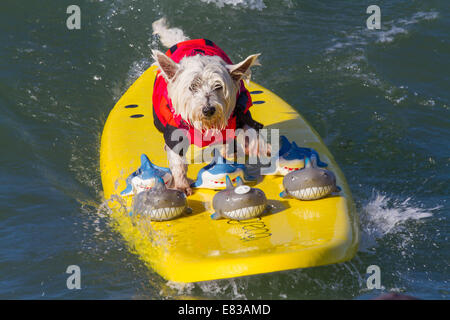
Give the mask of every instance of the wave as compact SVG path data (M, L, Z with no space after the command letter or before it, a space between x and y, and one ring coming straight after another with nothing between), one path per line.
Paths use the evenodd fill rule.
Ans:
M412 15L408 18L403 18L394 20L382 21L382 30L368 30L364 25L350 31L342 31L342 36L334 37L331 41L333 44L325 49L324 56L326 62L331 63L341 77L346 76L360 80L365 87L375 87L382 91L384 98L388 100L394 105L399 105L410 103L428 107L447 107L440 99L415 92L410 89L405 85L398 86L383 79L379 75L370 65L368 55L368 45L381 45L385 46L390 45L398 39L409 35L413 25L426 21L438 19L440 15L437 11L429 11L427 12L418 12Z
M389 21L384 24L389 28L387 31L383 31L376 33L378 38L377 41L379 43L386 43L393 42L396 36L403 34L405 35L409 33L407 26L414 24L420 23L421 21L428 20L433 20L438 18L439 13L435 11L428 12L418 12L413 15L408 19L400 19L396 21Z
M344 31L344 39L334 38L332 41L336 43L326 49L326 53L329 53L347 48L351 48L364 46L374 41L378 43L392 43L398 35L405 35L409 33L409 29L411 25L417 24L423 21L434 20L439 17L439 13L435 11L430 11L428 12L418 12L414 14L409 18L405 19L404 18L395 20L386 21L382 21L382 30L379 31L375 30L369 30L365 27L361 26L354 31L348 33Z

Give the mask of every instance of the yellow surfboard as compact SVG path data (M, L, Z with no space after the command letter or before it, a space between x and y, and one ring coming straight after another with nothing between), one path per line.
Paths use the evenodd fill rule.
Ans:
M342 190L339 194L313 201L302 201L295 199L283 199L278 195L283 189L281 176L263 176L255 186L263 190L273 208L272 212L251 220L235 221L226 219L212 220L212 198L217 191L205 189L194 189L194 193L187 199L192 212L171 221L156 222L130 217L131 196L123 197L119 195L126 187L126 178L140 166L140 154L146 154L154 164L168 168L163 136L153 125L152 101L152 90L156 72L152 66L133 84L117 103L109 115L102 134L100 154L101 175L105 199L109 200L109 205L114 226L127 242L132 250L151 268L167 280L184 283L219 279L331 264L350 260L356 252L359 240L358 219L350 191L344 176L320 137L295 110L280 98L268 90L252 82L246 87L251 93L254 104L251 110L253 118L268 128L278 128L281 134L297 142L298 146L314 148L319 154L320 159L328 164L328 169L334 172ZM188 177L195 181L198 172L205 164L189 164Z

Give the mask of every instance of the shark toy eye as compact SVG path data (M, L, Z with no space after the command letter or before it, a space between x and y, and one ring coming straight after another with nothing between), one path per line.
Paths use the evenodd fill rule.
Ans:
M241 185L241 186L236 187L234 191L236 192L234 193L240 194L244 194L249 192L251 188L250 187L245 185Z

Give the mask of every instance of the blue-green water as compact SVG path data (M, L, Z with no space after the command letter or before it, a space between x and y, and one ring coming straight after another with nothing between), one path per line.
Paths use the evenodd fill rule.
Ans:
M450 3L446 1L376 1L381 9L381 30L368 30L366 8L373 2L359 1L221 0L154 1L148 0L90 1L2 1L0 13L0 253L0 297L21 299L36 298L71 299L161 299L185 297L247 299L368 299L390 290L428 299L449 299L449 216L450 60ZM181 287L168 283L148 268L128 249L120 235L111 229L107 212L101 209L102 191L99 170L99 138L108 113L122 94L152 62L150 54L152 48L164 49L152 35L151 22L164 15L172 25L182 28L191 38L203 37L216 41L235 61L260 51L262 66L254 70L253 79L278 94L298 110L317 129L346 175L358 207L362 237L359 252L354 259L343 264L203 283ZM75 3L81 7L81 30L71 30L66 28L66 7ZM67 290L65 269L70 265L79 265L82 274L80 290ZM382 290L368 290L366 284L368 265L380 266Z

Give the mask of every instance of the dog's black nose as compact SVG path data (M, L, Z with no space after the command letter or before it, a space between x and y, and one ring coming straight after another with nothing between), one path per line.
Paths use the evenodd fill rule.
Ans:
M213 115L214 114L216 109L214 108L216 107L210 106L205 106L207 107L203 107L202 112L205 116L209 117Z

